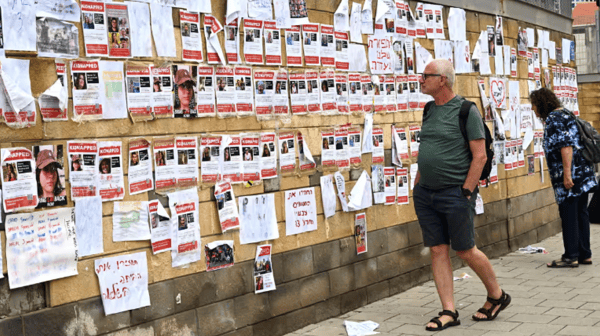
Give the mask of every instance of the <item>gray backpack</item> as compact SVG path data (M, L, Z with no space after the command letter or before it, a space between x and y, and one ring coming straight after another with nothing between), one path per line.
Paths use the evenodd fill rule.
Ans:
M577 117L570 111L564 109L563 112L569 115L575 119L577 127L578 128L582 144L583 144L582 155L588 162L593 163L600 163L600 135L594 127L588 122Z

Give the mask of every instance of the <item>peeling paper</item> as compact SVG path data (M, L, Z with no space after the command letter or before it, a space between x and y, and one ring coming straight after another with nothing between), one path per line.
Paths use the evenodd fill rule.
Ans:
M2 84L0 92L0 107L6 123L9 127L17 128L28 127L35 125L37 115L33 96L31 94L30 76L22 76L23 73L29 74L29 60L3 58L1 61L2 65L1 74ZM18 82L15 81L14 78L18 78Z
M49 17L54 18L59 20L74 21L79 21L81 16L81 11L79 6L76 0L36 0L36 17Z
M212 14L212 9L211 0L193 0L188 6L188 10L191 11L210 14L211 12Z
M323 207L325 218L329 218L335 215L336 205L336 197L334 187L333 179L333 175L320 176L320 182Z
M352 4L352 8L350 20L351 24L349 28L350 32L350 38L351 42L362 43L361 24L361 4L355 2Z
M374 33L373 27L372 6L372 0L365 0L365 1L362 8L361 17L361 28L362 34L367 34L369 35Z
M349 71L356 72L367 72L367 58L364 46L362 44L350 43L348 52L349 56Z
M61 80L57 78L57 81L38 98L38 102L41 112L43 121L64 121L68 120L67 112L68 98L68 94L66 86L63 86Z
M365 113L364 124L363 141L362 148L362 153L372 153L373 149L372 133L373 129L373 114L369 113ZM378 76L373 76L376 77Z
M238 18L239 19L243 18L248 17L248 10L247 12L248 4L248 0L227 0L226 24L231 23L234 19Z
M371 180L367 172L364 169L359 179L356 183L352 190L349 198L348 207L349 211L355 211L365 209L371 207L373 203Z
M424 70L428 63L429 64L433 59L433 58L431 54L428 50L421 46L421 44L415 41L414 43L415 47L416 61L416 65L417 73L423 73Z
M449 36L449 40L454 41L466 41L466 13L464 9L451 7L450 9L447 21L448 25Z
M345 32L350 30L349 17L348 13L349 11L349 7L348 0L342 0L334 14L334 30L337 31ZM360 13L360 4L353 3L353 14L355 10L355 5L358 5L358 10ZM352 41L355 42L357 41Z
M348 203L346 198L345 185L345 180L342 174L338 171L333 176L335 180L336 185L338 192L338 196L339 198L344 212L348 212Z
M152 30L150 22L150 10L147 4L133 2L128 2L128 10L131 29L131 49L133 57L152 57Z

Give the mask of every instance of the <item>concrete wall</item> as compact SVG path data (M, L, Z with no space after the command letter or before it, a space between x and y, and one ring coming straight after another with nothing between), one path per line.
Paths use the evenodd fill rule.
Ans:
M251 188L233 187L236 195L275 193L277 217L281 238L273 241L273 267L277 285L277 291L255 295L252 286L252 264L257 244L240 245L237 232L221 234L212 189L199 190L202 245L215 240L230 239L235 241L236 266L213 272L205 272L205 264L200 262L183 269L172 269L169 253L152 256L149 241L113 243L112 238L112 201L103 204L104 255L81 258L78 264L79 275L19 290L8 290L7 279L0 280L0 315L7 317L0 321L0 335L195 335L218 335L228 333L239 335L279 335L402 291L416 284L430 279L428 250L423 247L413 204L398 206L377 205L367 210L369 253L357 257L352 236L354 214L338 211L334 217L324 221L322 205L317 201L319 230L294 236L285 236L284 190L314 185L320 200L319 177L318 173L311 176L279 178ZM560 225L547 170L543 172L545 183L541 183L539 161L536 161L536 174L528 177L526 167L506 172L499 166L499 183L480 190L485 203L485 214L477 216L477 244L492 257L538 241L559 231ZM73 122L39 123L30 129L14 130L0 125L0 147L8 147L52 143L64 144L71 139L103 139L122 140L125 148L130 137L141 136L148 137L181 134L196 136L206 132L237 133L249 130L275 130L276 122L257 122L255 118L226 119L204 118L195 120L160 120L134 124L129 120L100 121L81 124ZM105 317L99 294L98 281L93 269L95 258L147 251L151 302L149 307ZM319 127L348 123L363 124L363 118L355 116L295 116L287 127L303 131L314 156L320 158ZM32 90L36 98L56 80L54 60L38 58L32 55L8 53L8 57L19 56L31 59ZM385 129L386 165L391 165L391 125L405 126L420 123L422 111L375 114L373 123ZM488 7L482 6L467 12L467 36L473 48L481 30L494 23L494 15ZM307 0L311 22L333 24L333 13L341 0ZM456 92L481 105L476 82L479 74L457 75ZM506 16L504 22L505 43L516 48L517 27L536 27L536 22L521 22ZM527 61L519 56L518 71L522 97L527 97ZM159 199L165 204L165 199L153 193L131 196L126 194L125 201ZM362 170L345 172L347 190L351 190ZM218 18L225 17L224 0L213 0L214 15ZM559 31L551 31L550 38L556 41L571 36ZM418 41L433 53L433 40ZM370 155L363 155L363 168L369 169ZM449 9L444 7L445 19ZM410 1L412 9L417 1ZM154 59L140 59L149 63Z

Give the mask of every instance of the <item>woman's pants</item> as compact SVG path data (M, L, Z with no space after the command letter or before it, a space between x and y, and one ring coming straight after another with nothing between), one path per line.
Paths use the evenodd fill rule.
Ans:
M574 260L583 260L591 258L590 237L590 228L588 208L588 194L587 192L577 197L567 197L563 202L559 204L559 211L562 222L563 240L565 251L562 258Z

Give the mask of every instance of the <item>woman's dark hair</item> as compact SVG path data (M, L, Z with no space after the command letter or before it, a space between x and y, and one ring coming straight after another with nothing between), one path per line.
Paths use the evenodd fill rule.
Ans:
M175 96L174 103L174 108L176 109L180 109L181 107L181 103L178 94L178 87L181 85L175 84L174 85L174 98ZM196 102L195 93L192 87L192 98L191 96L189 105L190 111L194 110L196 106Z
M55 163L51 163L51 164L55 165L56 181L53 191L54 196L58 196L63 192L65 188L63 187L61 183L59 174L57 169L62 169L62 168L59 164ZM38 181L37 185L38 197L42 197L43 193L43 190L40 183L39 184L40 178L41 169L36 169L36 181Z
M556 95L552 91L546 88L542 88L531 92L529 97L531 104L535 106L538 114L544 121L552 111L562 106Z

